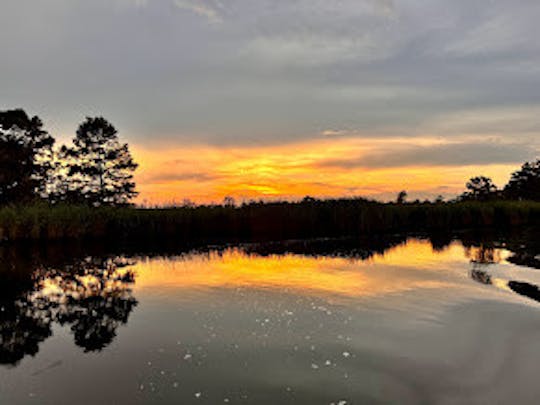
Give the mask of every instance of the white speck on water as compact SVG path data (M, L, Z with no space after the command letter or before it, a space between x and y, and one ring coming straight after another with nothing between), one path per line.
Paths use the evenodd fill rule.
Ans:
M192 355L189 353L188 353L184 356L184 360L188 360L192 358Z
M311 365L312 370L313 369L319 369L319 366L317 364L313 363Z
M149 366L153 365L152 364L152 362L148 361L147 364Z
M224 400L225 403L228 403L229 401L228 397L227 399L226 397Z
M144 385L142 384L140 384L139 389L141 391L145 390L144 389Z
M165 371L163 370L161 370L160 373L161 375L165 375Z
M193 395L197 398L200 398L202 394L201 392L198 392Z
M326 366L330 366L332 364L330 360L326 360L325 364Z
M179 386L178 382L174 382L173 385L174 388L177 388Z
M343 352L343 357L347 358L350 357L350 353L348 352Z

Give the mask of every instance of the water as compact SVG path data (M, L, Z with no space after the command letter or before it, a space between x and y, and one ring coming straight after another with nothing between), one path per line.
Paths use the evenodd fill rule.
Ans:
M44 251L4 248L0 279L0 404L124 403L266 404L455 403L536 403L540 390L538 382L540 343L540 276L538 251L523 242L479 241L434 241L396 238L364 248L355 241L321 241L247 245L157 256L84 255L59 248Z

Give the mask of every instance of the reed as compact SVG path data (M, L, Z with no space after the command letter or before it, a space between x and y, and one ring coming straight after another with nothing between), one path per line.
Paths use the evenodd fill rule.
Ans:
M190 207L154 208L118 207L93 207L74 205L55 205L40 204L24 206L7 206L0 209L0 240L22 240L103 239L137 241L168 239L184 240L265 239L280 239L349 236L366 236L385 233L450 231L462 229L496 227L516 227L528 225L540 225L540 202L524 201L453 202L443 203L381 203L358 198L325 200L305 199L299 202L248 203L238 207L218 205L209 205Z

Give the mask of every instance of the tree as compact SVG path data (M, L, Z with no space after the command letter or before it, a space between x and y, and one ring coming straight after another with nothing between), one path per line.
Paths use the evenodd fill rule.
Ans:
M484 176L478 176L470 179L466 184L467 191L462 196L463 199L470 199L484 201L494 196L498 188L493 184L492 179Z
M521 169L513 173L509 182L504 189L504 195L511 199L525 199L529 200L540 201L540 160L536 160L535 162L526 162L521 168Z
M36 116L30 118L23 109L0 111L0 204L27 202L39 197L44 197L47 192L48 179L51 169L50 160L54 140L42 127L42 121Z
M223 206L229 208L234 208L236 204L236 203L235 199L231 196L225 196L223 200Z
M79 127L73 142L73 147L63 147L60 152L65 169L66 181L59 187L62 191L63 199L73 202L84 202L95 206L104 205L125 205L138 194L135 190L135 183L133 179L133 173L138 166L134 161L129 151L128 144L120 144L115 127L102 117L88 118Z
M404 190L403 190L399 192L396 200L397 204L401 204L405 203L406 199L408 195L406 191Z

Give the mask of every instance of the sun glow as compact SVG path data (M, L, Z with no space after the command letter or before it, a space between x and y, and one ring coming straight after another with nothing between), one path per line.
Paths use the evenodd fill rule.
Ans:
M414 164L399 165L394 163L388 166L362 162L387 146L410 147L412 141L398 138L379 139L335 138L324 137L320 139L278 146L240 147L214 147L199 145L180 147L159 146L134 149L135 158L141 164L136 177L140 194L137 203L156 204L177 204L186 199L199 203L221 202L225 196L231 196L240 201L254 199L299 199L307 195L318 197L340 197L363 196L385 200L394 199L396 193L404 189L408 191L410 198L433 198L438 195L453 196L462 192L466 181L472 176L480 174L492 177L497 184L504 184L516 166L503 164L463 166ZM413 143L419 148L442 144L438 138L416 138Z

